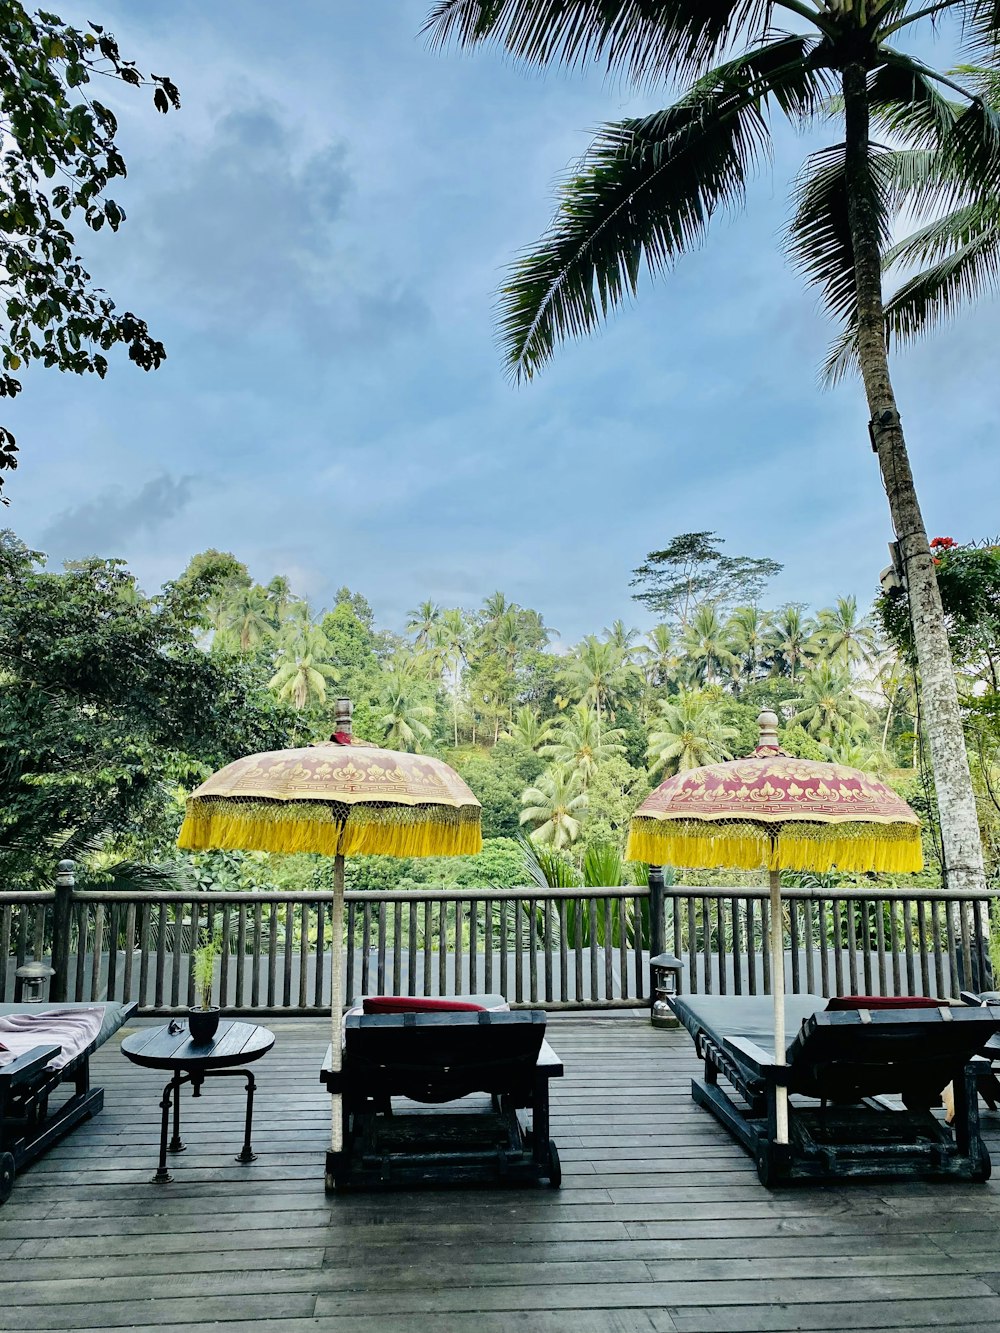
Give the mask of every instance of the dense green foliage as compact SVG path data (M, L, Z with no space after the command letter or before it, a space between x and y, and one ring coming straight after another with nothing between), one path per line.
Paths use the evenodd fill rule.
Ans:
M12 397L21 390L15 373L34 362L72 372L106 375L110 348L122 344L133 363L146 370L157 368L166 356L164 346L151 336L145 322L129 311L120 312L83 266L70 225L117 231L126 216L121 206L105 193L110 183L127 173L116 139L118 121L113 111L89 91L93 79L107 79L131 86L152 86L155 108L164 113L179 106L178 90L167 76L143 76L121 53L113 35L94 22L81 32L44 9L33 13L15 0L0 0L0 129L5 137L0 182L0 241L4 274L3 319L0 323L0 397ZM10 431L0 427L0 490L4 471L16 467L16 445Z
M184 856L173 851L181 790L239 754L326 738L333 729L336 696L353 700L355 733L364 739L441 756L461 773L482 802L486 850L478 857L423 862L360 858L348 867L348 884L373 888L433 882L512 884L535 872L522 843L526 834L544 872L572 877L621 854L630 815L654 784L670 773L753 750L761 706L777 709L789 753L846 762L886 776L928 817L930 876L934 877L934 793L923 770L918 720L905 634L897 643L847 596L814 614L801 606L726 605L708 600L643 635L619 621L571 646L559 645L539 614L495 593L476 610L423 604L410 614L407 635L380 630L364 596L342 587L329 611L315 610L280 576L261 586L229 552L205 551L155 597L145 598L120 562L88 561L55 574L8 535L0 607L0 803L0 862L12 878L46 875L59 854L100 846L99 869L115 858L160 860L192 884L313 888L324 884L324 868L309 857L274 858L226 853ZM996 551L944 549L939 557L962 677L988 844L995 844L999 726L993 675L998 653ZM881 618L892 631L894 606L882 598Z
M197 605L191 590L174 584L152 599L144 596L120 561L87 560L56 574L45 569L39 558L6 532L0 536L0 872L6 882L49 876L57 859L109 848L120 858L159 855L175 836L180 807L176 793L240 754L283 743L288 730L286 712L266 690L267 675L253 659L206 653L197 642Z

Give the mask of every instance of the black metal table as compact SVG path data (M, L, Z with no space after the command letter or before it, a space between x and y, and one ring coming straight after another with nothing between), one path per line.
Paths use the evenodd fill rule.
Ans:
M183 1084L191 1083L193 1097L198 1097L206 1077L245 1076L247 1097L244 1144L236 1160L245 1164L256 1159L250 1144L255 1083L253 1072L241 1066L259 1059L272 1048L275 1038L271 1031L261 1026L233 1021L222 1021L212 1042L196 1044L192 1039L185 1023L173 1021L165 1026L137 1031L126 1038L121 1045L122 1053L136 1065L172 1071L172 1077L165 1087L160 1105L162 1112L158 1169L152 1178L154 1183L168 1182L173 1178L167 1168L167 1152L180 1153L186 1149L180 1138L180 1091ZM168 1145L171 1104L173 1109L173 1135Z

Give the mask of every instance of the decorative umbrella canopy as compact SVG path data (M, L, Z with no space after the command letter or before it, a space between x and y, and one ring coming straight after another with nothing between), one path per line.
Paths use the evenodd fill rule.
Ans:
M868 774L840 765L791 758L778 745L776 714L765 709L758 718L760 741L752 757L692 769L665 780L638 808L632 818L625 858L697 869L724 867L768 870L770 881L769 945L774 1006L775 1063L785 1064L783 930L781 926L780 871L885 871L895 873L921 870L922 857L919 818L900 797ZM777 1142L788 1143L787 1089L778 1087Z
M900 873L922 868L919 818L897 794L870 775L841 765L788 757L777 744L775 713L760 714L761 741L752 757L696 768L675 775L658 786L636 811L631 824L627 853L629 859L703 869L719 867L826 872L835 866L843 870Z
M384 854L402 857L475 854L481 850L480 804L463 780L440 759L379 749L338 730L331 741L312 746L249 756L235 761L213 775L190 796L178 846L193 850L217 848L281 852L316 852L328 855Z
M332 1057L334 1070L341 1068L341 974L343 930L344 864L345 855L378 854L404 857L477 854L482 848L480 804L463 780L441 760L382 749L352 738L350 700L337 700L335 730L332 740L312 746L254 755L235 761L213 775L190 796L177 845L190 850L225 849L319 853L335 857L332 911ZM336 1155L342 1150L341 1096L332 1097L331 1157L327 1164L328 1179L336 1172Z

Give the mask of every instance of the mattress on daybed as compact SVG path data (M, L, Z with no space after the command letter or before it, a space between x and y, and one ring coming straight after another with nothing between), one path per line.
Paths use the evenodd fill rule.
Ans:
M38 1045L46 1045L44 1017L45 1013L52 1010L83 1010L103 1008L104 1013L100 1029L87 1050L94 1051L101 1046L123 1026L136 1007L134 1002L122 1003L103 1001L82 1002L0 1003L0 1016L19 1015L38 1016Z
M720 1049L726 1039L740 1038L751 1041L771 1054L774 1049L774 1001L770 995L740 996L697 995L682 997L672 997L670 1002L675 1014L697 1043L701 1034L706 1034ZM785 1015L786 1049L794 1043L805 1020L814 1014L825 1010L829 1002L826 997L810 994L785 995L784 1005Z

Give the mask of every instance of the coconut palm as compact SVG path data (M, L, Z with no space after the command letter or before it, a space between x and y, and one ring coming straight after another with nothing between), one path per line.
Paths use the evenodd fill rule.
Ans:
M849 677L845 670L828 661L821 661L812 667L801 679L799 697L788 701L797 710L790 720L792 724L801 724L808 733L821 740L828 742L845 732L866 724L870 716L870 708L853 691Z
M459 726L458 722L462 665L466 655L467 633L467 623L460 608L451 608L443 611L440 616L435 630L435 642L442 654L447 668L451 676L451 686L453 710L454 743L457 748L459 741Z
M758 677L764 665L772 656L775 650L775 632L772 614L752 605L735 608L727 621L726 634L729 644L739 663L739 680L751 681Z
M725 673L738 664L738 659L730 647L727 628L721 620L715 605L705 604L696 609L689 622L683 640L685 652L694 670L695 677L700 683L708 685L719 683Z
M821 609L817 619L817 637L823 654L827 659L849 671L854 665L870 665L876 649L875 631L870 616L858 614L857 600L854 595L838 597L835 607Z
M816 622L810 617L804 615L801 607L789 604L776 614L774 643L776 650L775 658L781 674L787 673L793 682L798 671L817 653L819 646L816 634Z
M378 721L386 746L391 749L419 753L431 736L429 723L433 721L434 708L423 700L420 693L420 682L412 660L396 657L391 663L381 682Z
M643 264L656 276L702 242L712 216L742 206L748 180L770 157L770 116L780 114L799 127L821 110L843 126L843 139L810 155L798 183L795 216L786 236L792 257L840 323L852 328L871 421L870 427L904 567L941 820L949 888L974 894L985 887L982 847L943 610L890 374L881 273L893 207L907 202L893 174L893 154L872 135L890 136L902 150L935 153L946 169L933 172L923 191L947 206L960 180L968 198L987 209L1000 188L1000 118L972 85L942 74L903 48L921 23L955 17L965 49L995 53L1000 42L1000 7L995 0L574 0L435 0L427 25L439 42L455 37L465 47L493 41L515 56L541 66L595 62L641 86L672 77L688 84L677 101L665 109L607 125L564 185L555 221L543 241L519 260L503 290L500 324L508 365L516 376L530 377L551 357L558 341L594 330L609 312L637 293Z
M666 624L658 624L646 635L646 643L637 646L636 655L642 666L647 685L651 688L662 688L674 682L680 663L680 653L674 641L674 635L671 626Z
M426 600L408 614L407 630L415 635L414 642L417 649L429 649L435 641L441 618L441 608L430 600Z
M550 742L541 748L540 753L551 756L556 762L567 767L580 777L581 786L586 790L599 763L605 759L624 754L623 732L616 728L600 728L596 711L585 703L579 703L559 719Z
M265 596L270 612L272 625L275 630L280 630L286 619L289 608L299 600L293 593L289 579L282 575L276 575L268 584L265 591Z
M623 659L630 660L634 657L636 652L635 643L639 636L639 630L627 627L621 618L613 620L611 627L605 627L603 632L606 640L614 644L622 654Z
M523 705L517 711L506 733L526 750L537 751L552 738L552 723L548 720L542 720L537 710L528 705Z
M893 765L885 750L871 739L866 730L847 727L828 742L820 745L824 758L830 761L867 772L885 774Z
M288 702L299 712L312 703L325 703L327 683L340 681L340 670L332 663L330 646L319 627L311 626L305 631L288 636L279 651L277 670L268 685L281 700Z
M530 837L534 841L558 850L570 845L579 837L582 820L587 810L588 798L582 787L578 773L556 765L542 774L535 785L526 789L521 798L523 807L519 819L520 825L532 825Z
M231 589L221 610L219 629L225 638L237 644L240 652L247 653L261 646L272 633L272 625L270 607L264 590L256 584L248 587L235 587Z
M719 701L696 690L683 690L676 696L660 702L658 713L651 725L647 752L651 774L663 769L666 776L732 757L726 745L737 736L736 729L721 722Z
M575 647L564 671L565 678L580 702L590 704L596 710L598 733L603 725L604 713L612 708L619 694L636 674L634 666L626 660L622 652L613 642L601 640L590 634Z

